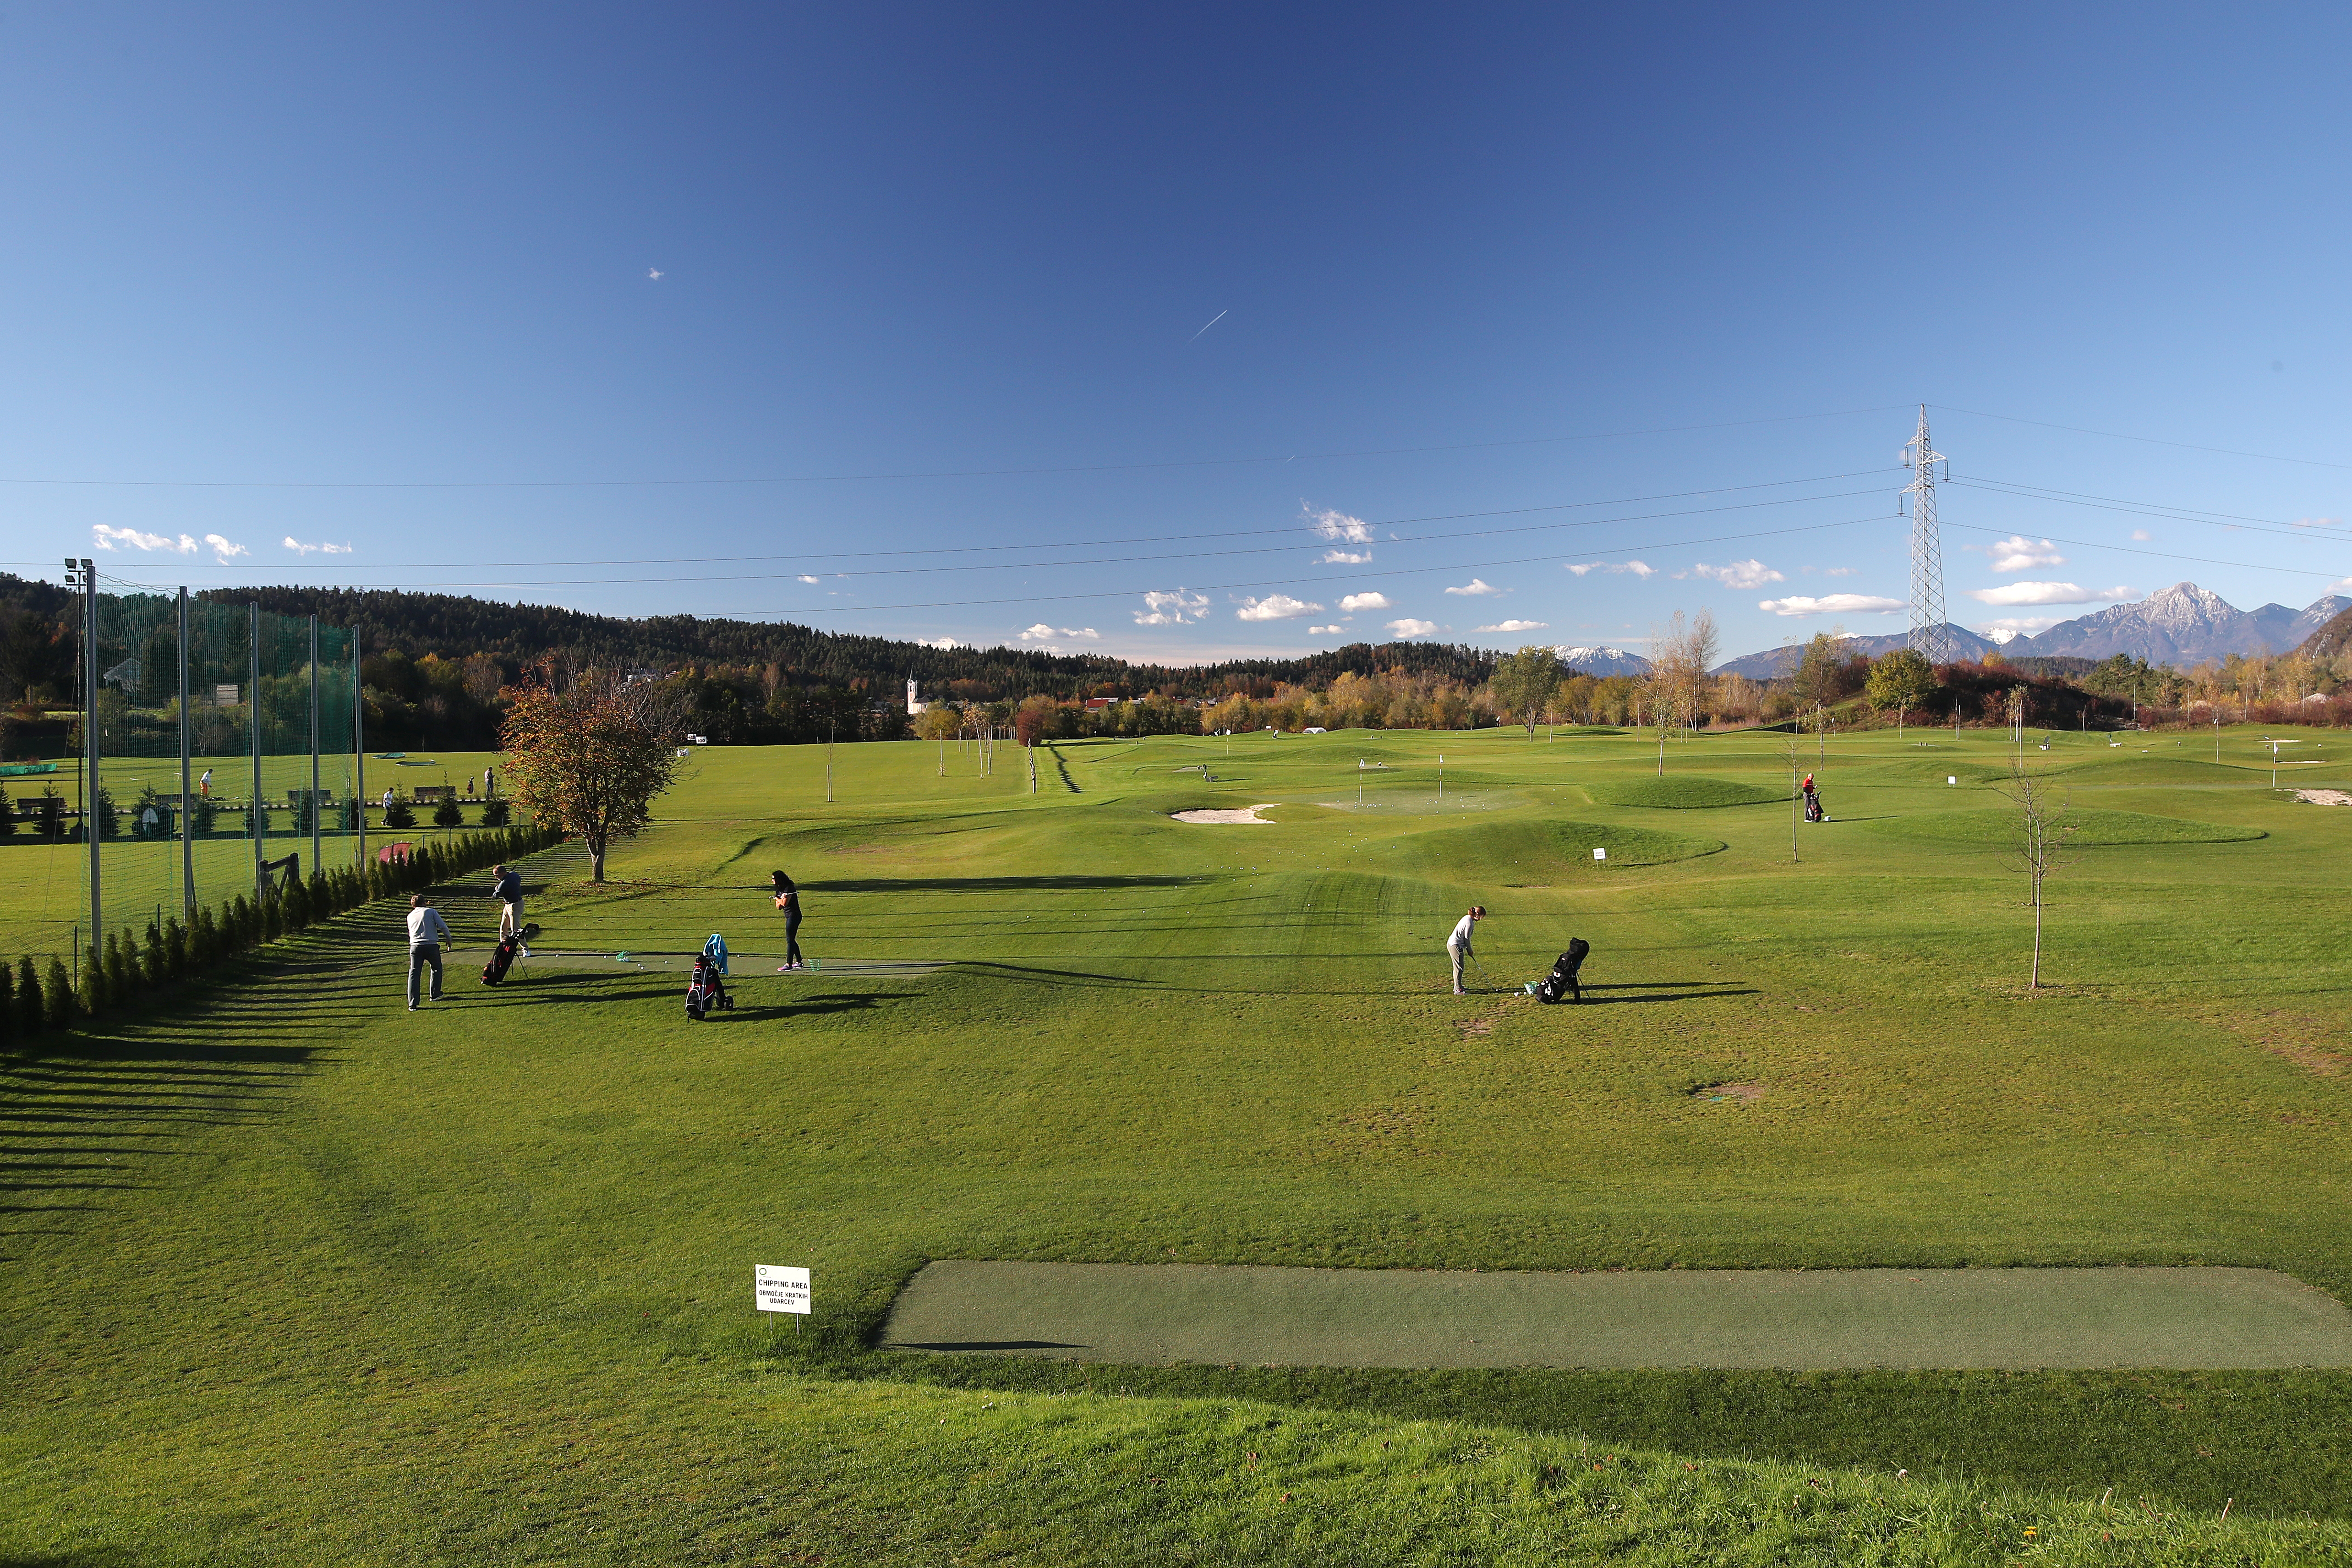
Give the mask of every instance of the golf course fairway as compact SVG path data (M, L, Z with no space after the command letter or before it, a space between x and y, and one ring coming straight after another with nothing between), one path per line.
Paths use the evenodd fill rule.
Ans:
M524 867L543 961L493 990L474 977L495 919L486 877L436 893L458 941L445 1001L406 1013L401 909L370 904L68 1032L37 1036L0 1064L0 1563L2309 1563L2352 1558L2352 1371L2319 1348L2263 1364L2178 1356L1590 1364L1170 1353L1146 1361L889 1348L893 1308L934 1262L1496 1275L1891 1270L2103 1289L2173 1271L2249 1270L2335 1322L2352 1286L2352 1004L2335 903L2352 815L2272 789L2256 733L2056 737L2023 756L2094 826L2048 882L2041 991L2027 992L2034 912L2000 842L2005 734L1716 735L1656 737L1508 729L1061 742L980 760L951 742L841 746L793 748L709 748L594 887L569 845ZM74 849L0 846L0 954L42 953L74 894ZM734 1010L689 1022L681 973L614 956L692 953L717 932L731 948ZM752 1310L756 1264L809 1268L815 1311L801 1324ZM1575 936L1591 942L1584 1007L1543 1007L1524 992ZM775 869L799 883L813 969L782 974ZM1466 996L1451 995L1444 936L1470 903L1486 906ZM2312 731L2294 788L2352 789L2333 733ZM1790 783L1815 773L1832 821L1792 822ZM1260 805L1253 824L1174 820Z

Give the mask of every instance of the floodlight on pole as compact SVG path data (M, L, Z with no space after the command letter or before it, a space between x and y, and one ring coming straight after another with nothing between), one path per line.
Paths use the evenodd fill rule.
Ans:
M1932 448L1926 404L1921 404L1916 434L1902 454L1904 465L1913 470L1913 480L1901 494L1907 497L1911 522L1911 589L1907 648L1925 655L1931 664L1950 663L1958 656L1947 625L1935 486L1937 482L1935 465L1948 461Z

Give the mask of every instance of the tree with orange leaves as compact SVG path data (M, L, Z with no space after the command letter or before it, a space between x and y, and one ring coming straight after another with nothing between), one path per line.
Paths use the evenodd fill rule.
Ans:
M583 842L591 858L591 882L604 883L605 856L613 840L633 837L651 822L651 801L675 782L682 768L683 702L670 682L631 682L618 671L559 666L551 659L541 664L526 682L505 692L511 704L502 727L505 778L514 800L539 822L554 824Z

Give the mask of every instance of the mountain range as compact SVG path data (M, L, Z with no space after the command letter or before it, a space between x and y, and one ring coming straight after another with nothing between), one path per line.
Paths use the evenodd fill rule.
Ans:
M2016 636L2000 643L1948 622L1945 629L1967 659L1979 659L1997 646L2008 660L2063 657L2100 661L2119 653L2182 669L2228 656L2287 652L2304 643L2352 608L2352 599L2331 593L2300 611L2273 602L2251 612L2240 611L2214 593L2184 580L2133 603L2111 606L2053 626L2033 636ZM1789 674L1799 653L1794 647L1782 647L1744 655L1717 666L1716 673L1736 673L1759 679ZM1845 638L1848 648L1874 657L1906 644L1907 632Z
M1641 655L1611 646L1557 647L1554 651L1562 662L1579 673L1598 677L1643 674L1651 668L1650 661Z

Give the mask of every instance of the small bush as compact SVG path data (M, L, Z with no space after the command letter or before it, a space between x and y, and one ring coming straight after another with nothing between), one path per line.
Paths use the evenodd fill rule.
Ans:
M11 1044L17 1030L18 1019L15 988L15 972L4 963L0 963L0 1048Z
M108 1001L101 954L98 946L94 943L88 946L79 966L79 974L72 978L79 988L74 998L83 1015L94 1017L104 1010Z
M43 1020L46 1028L63 1029L70 1026L74 1016L75 998L71 978L63 961L53 956L47 965L43 989Z
M16 972L15 999L17 1031L22 1036L37 1035L44 1026L46 1010L40 984L33 960L27 956L21 956Z
M462 827L464 821L464 814L458 800L453 796L445 795L436 802L433 815L433 821L437 827L447 829Z
M195 969L207 970L217 962L221 955L219 925L209 905L198 907L190 936L191 958Z
M494 799L484 803L481 815L482 825L487 828L500 829L506 828L510 821L511 809L510 804L506 799Z
M251 902L244 894L237 894L230 903L223 931L225 956L242 951L255 944L258 928L257 916Z
M173 977L166 949L163 930L157 923L151 921L147 926L142 944L142 979L148 988L162 986Z
M416 821L413 809L404 798L395 795L393 804L383 811L383 824L386 829L404 830L414 829Z
M175 915L166 920L163 936L166 977L174 980L184 978L189 972L189 953L188 934Z

